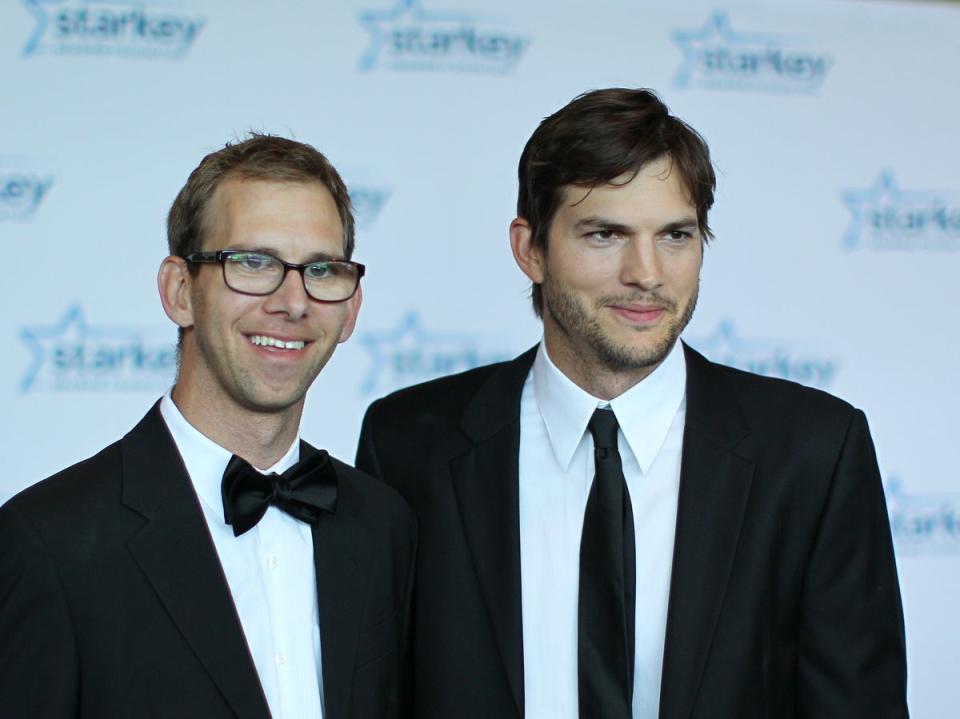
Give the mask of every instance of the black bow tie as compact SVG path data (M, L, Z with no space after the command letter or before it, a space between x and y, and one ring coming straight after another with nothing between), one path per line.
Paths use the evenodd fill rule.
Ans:
M337 483L335 471L327 453L320 450L287 469L283 474L262 474L243 459L235 455L230 459L223 476L221 490L226 523L232 525L235 536L243 534L258 523L271 504L301 521L311 524L318 522L321 511L334 512L336 507Z

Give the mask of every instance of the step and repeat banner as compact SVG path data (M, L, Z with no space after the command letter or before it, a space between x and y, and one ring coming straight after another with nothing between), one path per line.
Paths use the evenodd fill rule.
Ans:
M350 187L358 218L358 259L369 266L358 330L338 351L309 394L302 434L346 460L352 459L362 413L370 401L400 386L513 356L538 340L541 330L529 307L527 283L511 258L506 233L516 202L516 166L522 146L540 120L585 90L607 86L648 86L705 136L716 159L719 187L711 222L717 236L706 252L699 309L684 338L716 361L825 389L863 408L871 422L886 486L906 609L913 716L922 719L957 717L955 675L960 662L960 444L957 440L960 272L960 83L960 7L949 3L833 2L684 3L613 0L390 0L254 2L250 0L8 0L0 6L0 246L3 258L0 381L3 456L0 500L119 438L171 384L175 369L175 330L161 310L154 277L165 252L165 213L201 156L252 130L283 134L314 144L332 159Z

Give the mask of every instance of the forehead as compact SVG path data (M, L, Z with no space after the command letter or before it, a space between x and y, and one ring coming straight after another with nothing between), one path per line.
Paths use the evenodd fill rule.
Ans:
M632 216L696 215L696 209L684 179L669 157L663 157L644 165L635 173L626 173L607 183L602 183L592 187L569 185L563 187L557 213L558 218L562 216L579 218L589 216L604 216L611 214L622 219Z
M310 255L342 256L344 239L342 225L336 204L329 190L319 182L283 182L268 180L228 178L216 189L207 208L204 250L216 250L228 248L270 250L289 262Z

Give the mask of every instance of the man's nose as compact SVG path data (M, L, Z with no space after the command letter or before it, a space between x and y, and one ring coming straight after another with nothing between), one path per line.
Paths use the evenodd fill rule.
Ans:
M663 279L661 261L658 251L656 242L654 238L635 237L624 247L621 257L620 278L623 284L635 286L647 291L656 289L661 286Z
M279 287L268 297L264 307L269 312L282 312L292 317L300 317L304 315L309 307L310 299L306 292L302 275L298 270L291 268L285 268L285 275Z

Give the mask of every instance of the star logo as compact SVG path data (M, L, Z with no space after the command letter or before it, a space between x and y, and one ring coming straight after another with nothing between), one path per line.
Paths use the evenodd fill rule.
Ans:
M842 240L843 248L849 251L862 249L891 250L927 250L960 251L960 203L956 194L922 190L903 190L898 185L891 170L883 170L869 188L845 190L841 194L841 199L851 213L851 220Z
M22 55L29 56L43 53L96 55L118 55L180 59L188 52L205 23L205 19L172 13L165 9L150 9L142 3L116 0L21 0L25 8L33 17L36 24L22 51Z
M704 338L687 340L689 344L715 362L765 376L777 377L816 387L827 387L832 383L841 365L836 359L815 354L796 352L789 343L771 338L747 338L740 335L732 321L726 319L720 321L715 329ZM805 347L810 346L811 342L804 342Z
M358 19L370 34L370 43L359 61L359 69L365 72L383 68L398 71L437 71L507 73L513 69L529 44L528 40L480 18L458 12L424 10L419 0L398 0L396 5L386 10L371 10L360 13Z
M387 187L364 184L351 184L349 186L349 194L355 213L356 223L359 228L368 228L375 223L388 200L391 195L391 190Z
M886 484L886 493L893 537L897 547L897 553L907 555L954 555L960 553L960 494L948 493L911 494L907 492L905 484L900 476L893 476Z
M464 333L429 331L416 311L407 311L394 328L376 332L368 332L359 339L371 358L370 369L363 380L360 389L363 394L385 393L401 387L510 358L513 353L487 349L478 336Z
M674 86L681 89L696 87L715 89L770 91L775 92L811 92L819 89L831 64L829 56L795 47L786 47L782 38L771 35L734 31L727 13L714 12L702 27L694 30L678 30L673 33L673 40L685 56L674 78Z
M33 216L39 206L46 196L53 183L53 179L50 175L43 176L31 171L25 171L0 168L0 220L6 220L10 219L19 220L28 219Z
M81 306L76 303L69 307L59 320L49 325L31 325L22 327L19 334L21 341L30 353L31 361L20 382L19 389L21 393L44 389L58 391L81 390L98 390L165 389L171 383L176 361L175 349L168 339L159 340L159 331L150 332L130 327L93 327L86 321ZM157 335L153 340L148 335Z

